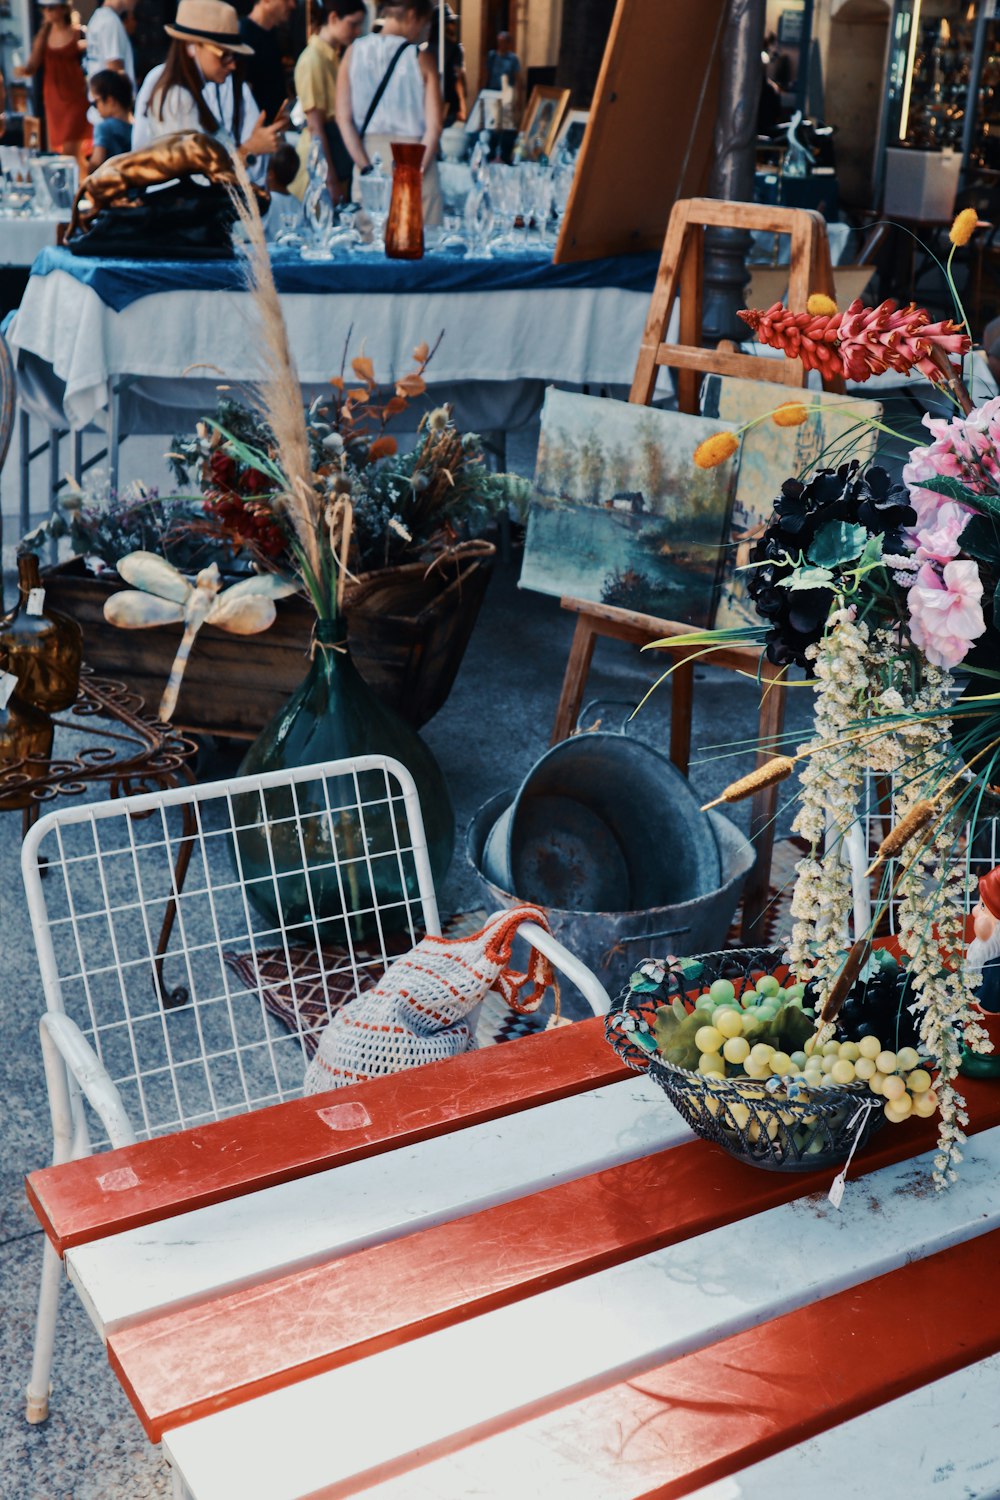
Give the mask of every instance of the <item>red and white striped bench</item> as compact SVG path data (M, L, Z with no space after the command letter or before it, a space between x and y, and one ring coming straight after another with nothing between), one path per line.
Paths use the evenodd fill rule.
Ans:
M818 1495L961 1498L1000 1494L1000 1088L968 1081L972 1137L959 1184L942 1196L929 1185L935 1121L884 1128L855 1160L839 1211L825 1197L833 1175L755 1171L691 1136L656 1086L620 1067L597 1019L523 1042L31 1174L27 1188L151 1440L163 1442L179 1496L202 1500L284 1500L364 1494L379 1500L626 1500L682 1494L724 1500Z

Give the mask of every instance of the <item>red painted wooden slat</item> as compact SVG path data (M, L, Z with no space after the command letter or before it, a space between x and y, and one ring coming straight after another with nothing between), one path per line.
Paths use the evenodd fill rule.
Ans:
M538 1462L544 1450L571 1454L603 1500L674 1500L982 1359L1000 1350L1000 1298L990 1294L1000 1263L1000 1230L996 1230L730 1337L537 1418L501 1437L495 1461L510 1462L523 1435L525 1460ZM413 1466L412 1456L353 1486L322 1493L351 1494ZM434 1458L467 1445L460 1439L435 1447ZM858 1451L858 1493L864 1493L865 1453ZM821 1471L814 1494L824 1496Z
M68 1249L128 1229L414 1143L630 1077L604 1039L604 1018L596 1018L410 1071L403 1077L393 1076L280 1105L32 1173L26 1180L26 1194L59 1255Z
M166 1429L477 1314L815 1192L826 1192L834 1174L829 1168L803 1175L754 1170L700 1140L612 1168L380 1245L140 1321L108 1335L108 1357L152 1440L158 1441ZM924 1120L884 1128L856 1159L855 1176L906 1159L934 1146L938 1121ZM968 1079L966 1089L971 1133L1000 1124L1000 1088Z

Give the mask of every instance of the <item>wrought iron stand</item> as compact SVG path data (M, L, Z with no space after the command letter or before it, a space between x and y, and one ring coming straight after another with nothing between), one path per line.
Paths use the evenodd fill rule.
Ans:
M77 700L68 710L52 717L55 728L95 738L100 742L64 756L31 757L0 767L0 811L22 810L22 837L37 819L44 805L59 797L82 795L90 784L107 784L111 798L177 786L182 778L192 784L196 779L189 763L197 750L197 744L149 715L141 697L120 682L95 676L89 668L83 667ZM193 847L195 820L190 806L184 806L182 835L174 870L174 895L167 905L156 950L155 983L163 1006L170 1008L186 1003L187 993L182 987L167 992L162 981L163 963Z

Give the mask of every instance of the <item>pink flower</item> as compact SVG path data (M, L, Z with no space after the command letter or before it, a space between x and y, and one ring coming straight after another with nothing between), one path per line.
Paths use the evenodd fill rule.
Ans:
M954 667L963 660L972 641L985 631L985 623L982 610L982 587L977 564L970 560L946 562L941 576L930 562L924 562L907 594L911 637L932 664L948 668Z
M919 561L930 561L944 564L957 557L960 552L959 538L973 512L970 508L954 501L945 500L943 504L930 508L925 518L919 519L914 535L917 546L916 555Z

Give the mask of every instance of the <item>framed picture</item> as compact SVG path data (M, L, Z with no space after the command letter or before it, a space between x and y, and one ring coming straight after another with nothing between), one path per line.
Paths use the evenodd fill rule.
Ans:
M571 90L545 86L537 86L533 89L520 125L520 132L524 138L525 156L527 160L537 160L541 155L551 156L563 117L571 96Z
M605 603L702 628L711 623L736 474L733 463L706 470L693 465L693 451L703 439L727 429L726 424L698 417L549 388L543 408L534 493L529 514L520 586L548 594Z
M478 133L484 129L493 130L502 128L502 91L485 89L477 96L470 108L465 127L467 133Z
M728 541L724 554L715 624L716 628L737 628L760 621L745 588L745 575L738 570L747 563L751 545L769 520L782 480L823 467L835 468L849 457L864 461L874 455L880 435L864 421L883 417L879 402L756 381L708 374L702 387L701 408L704 415L720 420L728 431L768 415L785 400L798 400L821 409L797 426L781 428L769 420L760 420L742 435Z
M579 152L590 116L590 110L572 109L566 111L559 129L559 132L554 144L554 151L558 152L560 148L564 148L574 155Z

